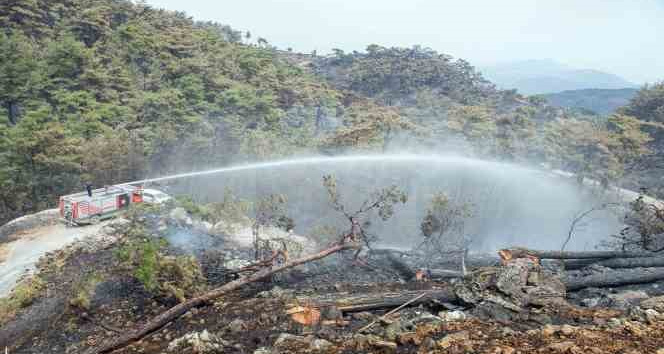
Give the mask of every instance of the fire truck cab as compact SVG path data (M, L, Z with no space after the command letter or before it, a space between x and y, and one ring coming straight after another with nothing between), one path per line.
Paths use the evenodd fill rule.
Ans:
M110 218L123 211L128 208L131 204L143 202L143 188L129 185L116 185L92 190L90 196L87 191L60 197L59 203L60 215L63 220L72 225L91 224L95 224L104 219Z

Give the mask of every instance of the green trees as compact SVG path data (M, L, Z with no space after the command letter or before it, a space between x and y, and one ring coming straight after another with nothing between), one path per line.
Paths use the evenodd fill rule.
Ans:
M227 26L194 22L184 14L154 9L143 3L134 4L128 1L33 0L3 2L0 6L0 22L5 30L0 41L0 222L32 210L55 205L58 195L79 190L82 178L96 185L117 183L141 177L145 173L158 174L205 165L227 163L239 155L251 159L289 153L293 148L314 145L313 134L314 125L305 118L285 121L292 111L313 112L316 105L338 106L338 93L299 68L276 57L272 50L239 44L241 34Z
M17 123L19 119L21 111L27 100L33 96L37 90L40 80L39 63L36 56L36 52L32 41L27 37L21 34L17 33L8 36L4 34L0 34L0 102L6 111L8 122L13 125Z
M499 91L488 82L467 62L423 47L393 48L370 45L365 53L336 51L333 57L313 57L291 53L285 56L262 40L260 46L243 44L243 34L225 25L195 22L182 13L154 9L143 2L96 0L8 0L0 3L0 142L0 221L43 207L54 206L58 195L79 190L82 178L98 185L122 182L142 177L242 160L267 159L299 152L364 150L385 151L418 140L434 148L452 136L462 137L480 155L512 161L544 161L577 171L590 170L609 176L607 169L618 171L660 141L662 83L645 87L620 116L601 126L553 109L536 99L527 99L513 91ZM651 123L642 127L658 140L651 142L628 116Z
M545 156L549 156L549 161L558 167L576 173L581 180L585 177L591 177L599 180L605 184L611 181L615 181L624 176L625 167L650 152L647 144L652 140L649 134L642 130L642 122L633 117L616 114L609 117L604 121L593 121L570 119L547 123L539 151Z
M15 216L27 211L52 206L54 202L49 197L61 194L80 184L80 149L81 139L73 136L69 130L60 122L51 120L48 109L43 109L39 111L32 112L22 119L17 126L8 131L5 136L7 149L2 156L4 166L2 175L4 178L2 182L3 191L0 195L5 197L5 203Z
M452 132L460 135L469 140L478 142L484 148L491 146L493 138L496 132L496 122L489 108L481 106L460 106L450 111L447 123L448 129Z
M513 113L499 116L496 122L496 155L500 156L506 159L517 161L533 158L535 141L537 134L537 126L534 119L536 111L533 107L519 107Z
M616 157L621 163L625 164L651 152L647 144L654 139L649 134L643 131L642 127L644 123L633 117L619 114L614 114L608 118L609 140L609 147Z
M414 133L417 129L417 125L401 115L398 110L390 107L380 107L368 102L362 102L352 106L347 110L345 118L344 126L338 129L324 142L323 146L327 148L342 150L351 148L360 149L377 149L380 151L386 151L397 134L402 133Z
M628 105L621 108L620 113L638 118L640 120L664 123L664 82L659 82L659 83L644 86L630 102Z
M341 82L344 88L378 99L387 105L399 105L413 98L408 97L419 90L427 88L436 90L439 95L451 97L465 104L472 104L485 96L489 88L488 82L482 78L468 62L461 60L454 60L449 56L438 53L430 49L417 46L410 48L387 48L374 44L367 46L366 54L358 53L353 53L351 57L341 51L336 51L335 56L319 69L330 79L334 82Z
M545 143L549 150L549 156L555 157L555 162L558 167L576 174L580 180L587 176L598 177L602 179L609 179L605 173L613 159L607 146L608 140L608 132L599 126L587 121L570 119L551 123L547 125ZM597 176L598 172L604 175Z
M47 24L50 18L48 2L41 0L7 0L0 4L0 28L19 28L25 31L25 34L34 37L40 37L48 34L50 30Z

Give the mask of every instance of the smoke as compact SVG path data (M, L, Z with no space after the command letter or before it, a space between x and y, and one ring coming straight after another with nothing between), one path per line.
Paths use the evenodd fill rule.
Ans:
M185 228L171 227L163 234L170 245L188 254L191 254L199 256L208 250L219 249L223 248L224 244L222 237L214 236L192 229Z
M433 193L442 191L455 201L471 203L474 215L466 223L465 234L474 241L471 246L475 251L490 251L509 246L521 246L546 249L558 249L566 238L571 221L581 212L607 201L615 201L618 197L599 193L594 189L580 186L571 180L555 176L548 172L526 168L517 165L451 155L419 154L350 155L330 157L308 157L233 166L225 168L158 178L151 181L170 181L172 190L178 193L187 194L202 202L220 201L225 188L230 188L240 197L251 200L272 193L286 194L289 201L289 215L295 219L297 232L306 235L318 226L335 226L340 229L348 228L347 222L330 206L327 194L322 185L322 175L334 174L339 184L339 191L348 210L355 210L378 188L396 185L408 193L409 200L405 205L397 207L395 216L386 222L373 218L370 231L379 237L383 245L406 248L414 247L422 241L419 225ZM623 227L619 219L612 211L599 211L578 228L567 249L591 249Z

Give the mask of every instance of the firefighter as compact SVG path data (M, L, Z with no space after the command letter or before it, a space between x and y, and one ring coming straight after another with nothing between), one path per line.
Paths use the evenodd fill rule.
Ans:
M362 230L358 220L354 217L350 218L351 223L351 227L350 240L353 242L359 242L362 235Z
M92 183L87 183L86 185L86 189L89 197L92 197Z

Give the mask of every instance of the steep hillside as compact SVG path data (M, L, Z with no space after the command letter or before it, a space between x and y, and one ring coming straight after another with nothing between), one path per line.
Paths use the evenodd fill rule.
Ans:
M335 55L317 60L315 66L316 72L339 88L351 90L359 94L379 99L387 105L408 105L415 103L415 95L422 90L428 90L441 97L445 97L459 103L475 103L499 94L492 83L483 78L470 63L430 49L417 46L410 48L388 48L373 44L368 46L365 53L354 52L348 54L338 50Z
M311 61L314 72L339 89L350 90L359 95L368 96L398 113L400 119L384 119L372 129L382 131L384 151L395 137L413 132L417 137L391 145L399 148L425 145L430 148L476 155L496 159L526 163L542 163L606 181L619 179L624 174L624 164L635 155L645 154L644 144L650 138L640 130L640 122L626 115L615 115L599 123L590 117L550 107L541 97L524 97L514 90L498 90L467 62L422 47L404 48L387 48L371 44L365 53L337 51L334 55ZM356 136L372 126L362 122L347 128L346 136Z
M648 143L648 147L653 153L641 156L632 160L629 166L628 180L631 182L631 187L640 187L647 188L650 193L660 195L664 195L664 182L661 176L664 175L664 82L660 82L652 85L647 85L640 89L627 105L618 109L619 114L634 116L644 123L643 128L653 139Z
M544 104L540 98L526 98L513 91L499 91L467 62L424 48L386 48L371 44L365 53L338 53L328 57L314 57L278 51L262 39L259 45L242 44L245 35L221 24L196 22L183 13L160 10L126 0L13 0L0 3L0 154L0 221L56 205L57 196L81 189L86 181L96 186L133 180L144 176L293 154L303 151L333 153L352 150L383 150L423 146L512 161L541 162L603 179L620 178L626 158L639 153L646 138L631 117L613 116L613 123L600 127Z
M62 0L58 1L12 1L0 3L0 24L4 31L0 38L0 199L0 220L52 205L58 195L80 189L86 180L98 185L131 180L149 173L158 174L176 170L188 170L197 166L226 164L235 157L289 153L313 144L313 116L318 112L336 112L343 95L300 69L281 60L269 49L240 44L241 34L227 26L195 22L184 14L156 9L122 0L112 1Z
M636 94L638 89L627 88L623 89L592 89L572 90L540 95L551 104L558 107L581 109L593 112L597 114L604 115L610 114L616 111L616 109L627 104Z

